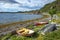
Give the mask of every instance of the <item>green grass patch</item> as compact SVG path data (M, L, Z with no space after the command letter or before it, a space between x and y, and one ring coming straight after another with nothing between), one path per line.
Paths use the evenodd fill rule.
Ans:
M49 33L44 36L44 40L60 40L60 28L59 30Z
M34 30L35 32L43 28L44 26L45 25L41 25L35 26L31 25L26 28L28 28Z
M13 34L10 33L5 35L1 37L0 36L0 40L6 40Z

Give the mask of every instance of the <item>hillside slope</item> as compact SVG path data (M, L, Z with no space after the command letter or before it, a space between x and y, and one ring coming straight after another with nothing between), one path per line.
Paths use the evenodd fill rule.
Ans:
M31 13L36 14L40 14L44 12L48 12L52 6L53 7L56 6L57 12L59 12L60 14L60 0L57 0L53 2L45 5L45 6L40 9L36 10L26 11L23 13Z
M57 12L59 12L60 10L60 0L57 0L53 2L46 5L42 8L39 10L42 12L48 12L51 7L56 6Z

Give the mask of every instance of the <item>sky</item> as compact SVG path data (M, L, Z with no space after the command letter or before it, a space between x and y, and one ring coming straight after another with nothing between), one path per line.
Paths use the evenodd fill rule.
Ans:
M54 1L56 0L0 0L0 12L14 12L23 11L27 11L36 10L41 8L45 5Z

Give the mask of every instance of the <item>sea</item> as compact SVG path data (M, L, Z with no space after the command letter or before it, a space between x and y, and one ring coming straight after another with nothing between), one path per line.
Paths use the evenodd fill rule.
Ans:
M4 24L8 23L17 22L29 20L38 19L36 18L41 18L42 16L43 15L31 14L26 13L28 14L24 13L0 13L0 24Z

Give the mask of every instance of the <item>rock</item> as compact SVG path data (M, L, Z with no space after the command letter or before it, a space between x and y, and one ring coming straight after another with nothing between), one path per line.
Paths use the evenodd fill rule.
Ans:
M45 27L41 29L41 34L45 35L45 34L56 30L57 28L56 29L56 24L49 24L45 26Z

